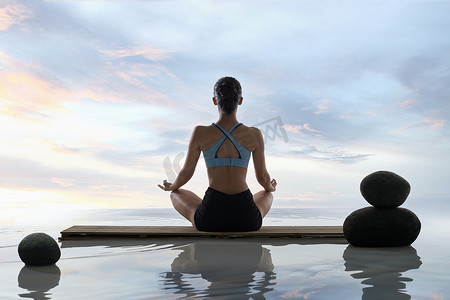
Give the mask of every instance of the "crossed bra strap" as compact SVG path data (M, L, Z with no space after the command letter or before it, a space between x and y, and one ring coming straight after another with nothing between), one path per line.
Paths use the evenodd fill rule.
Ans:
M221 125L216 123L211 123L220 129L224 134L224 135L217 143L207 150L203 151L203 154L207 168L211 167L222 166L235 166L244 168L248 168L248 164L251 154L251 152L239 143L231 134L234 129L243 123L237 123L231 127L231 129L227 131ZM220 147L227 138L231 141L239 153L239 158L227 157L217 157L217 152Z

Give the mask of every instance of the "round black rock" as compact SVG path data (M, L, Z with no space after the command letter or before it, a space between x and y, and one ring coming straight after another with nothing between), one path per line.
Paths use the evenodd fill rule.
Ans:
M372 205L379 208L394 208L403 204L406 200L410 192L410 184L402 177L392 172L386 171L379 171L368 175L361 181L360 190L363 197Z
M419 234L421 227L421 223L417 216L410 210L403 208L382 209L374 207L366 207L353 212L348 216L344 222L343 227L344 236L351 245L365 247L379 247L406 246L410 245L415 241Z
M19 244L18 249L19 256L23 262L27 265L34 266L38 266L51 265L56 263L59 259L61 255L60 249L58 245L54 239L48 235L44 233L32 233L24 238Z

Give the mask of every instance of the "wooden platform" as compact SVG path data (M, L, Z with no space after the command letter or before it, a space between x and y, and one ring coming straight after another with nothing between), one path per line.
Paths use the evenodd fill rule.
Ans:
M239 237L278 238L328 238L332 237L339 238L344 238L342 226L263 226L259 231L243 232L205 232L199 231L190 226L102 226L76 225L61 231L61 240L75 239L96 238L140 238L163 237L217 237L215 238L226 237L230 238Z

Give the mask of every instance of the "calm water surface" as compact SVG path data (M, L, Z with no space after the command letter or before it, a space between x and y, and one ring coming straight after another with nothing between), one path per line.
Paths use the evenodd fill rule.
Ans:
M1 279L0 288L0 299L168 299L191 298L239 299L447 299L450 292L450 263L448 231L436 232L435 228L447 223L442 219L421 217L423 228L418 240L411 247L385 248L358 248L350 246L343 239L181 239L101 240L67 241L60 243L62 256L55 266L45 267L25 267L17 256L17 245L24 236L32 232L43 231L57 238L61 230L73 224L166 225L188 225L170 210L105 210L77 213L70 219L55 225L9 224L1 227L0 261ZM265 220L265 225L341 225L348 212L308 210L297 211L277 209Z

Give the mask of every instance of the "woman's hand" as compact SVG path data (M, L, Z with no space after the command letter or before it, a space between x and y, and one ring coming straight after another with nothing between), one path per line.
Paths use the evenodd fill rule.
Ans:
M272 192L276 191L276 189L277 183L275 179L272 179L270 183L271 183L271 185L273 188Z
M165 191L172 191L173 189L171 188L172 184L173 183L168 182L167 180L163 180L163 185L158 184L159 187Z

